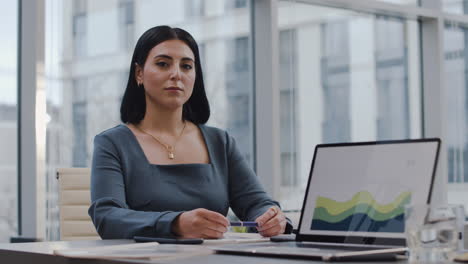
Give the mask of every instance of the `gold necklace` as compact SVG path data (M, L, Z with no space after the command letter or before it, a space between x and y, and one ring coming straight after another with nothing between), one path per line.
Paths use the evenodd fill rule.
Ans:
M173 159L175 158L174 151L175 153L175 148L178 141L182 135L185 129L186 125L186 121L184 121L184 125L182 130L181 132L176 139L173 146L163 143L160 139L146 131L141 128L137 126L134 126L138 129L144 133L150 136L156 141L160 144L165 147L168 153L168 158L172 160Z

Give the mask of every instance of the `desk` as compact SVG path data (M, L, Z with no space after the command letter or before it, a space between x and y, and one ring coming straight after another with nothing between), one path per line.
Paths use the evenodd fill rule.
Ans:
M82 264L95 263L99 264L124 263L156 263L179 264L208 264L212 263L253 264L274 264L325 263L320 261L301 260L261 257L246 256L224 255L214 254L210 255L186 257L186 258L173 259L141 260L104 260L72 259L53 255L53 250L58 249L73 249L94 247L108 245L115 245L133 243L133 240L97 240L95 241L69 241L47 242L20 243L12 244L0 244L0 263L31 264L29 263L46 264ZM385 263L408 263L405 261L387 262Z

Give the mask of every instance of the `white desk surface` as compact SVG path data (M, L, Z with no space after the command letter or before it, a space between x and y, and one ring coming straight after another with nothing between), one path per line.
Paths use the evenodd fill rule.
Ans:
M136 260L104 260L82 259L74 259L53 255L53 250L60 249L71 249L86 248L110 245L116 245L134 243L133 240L88 240L86 241L68 241L46 242L21 243L9 244L0 244L0 263L13 263L17 264L28 263L48 264L63 263L72 263L76 264L81 263L157 263L204 264L232 263L235 264L281 264L285 263L289 264L310 263L325 263L320 261L315 261L300 259L290 259L252 256L228 255L223 255L217 254L187 257L172 259ZM390 262L393 263L407 263L406 261Z

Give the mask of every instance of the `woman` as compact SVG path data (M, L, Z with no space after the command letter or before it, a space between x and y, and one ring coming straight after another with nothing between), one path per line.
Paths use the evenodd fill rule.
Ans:
M89 213L100 236L105 239L118 238L132 238L136 236L177 236L187 238L220 238L230 225L225 216L230 206L240 219L259 222L258 231L264 236L274 236L285 232L286 227L291 228L278 204L267 195L237 148L235 140L222 130L204 125L208 120L210 112L205 92L198 48L197 44L190 34L181 29L164 26L157 26L146 31L137 42L131 62L128 82L121 106L121 116L122 124L101 133L95 137L92 167L91 192L92 203Z

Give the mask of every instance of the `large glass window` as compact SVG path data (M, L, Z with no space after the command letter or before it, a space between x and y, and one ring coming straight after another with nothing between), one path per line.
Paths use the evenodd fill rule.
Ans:
M455 14L467 14L468 12L468 1L466 0L440 0L442 1L443 11Z
M300 209L309 173L314 148L316 144L322 143L417 138L421 137L421 94L418 31L418 23L412 20L358 13L345 10L304 4L293 1L281 1L279 12L280 83L281 141L281 199L286 209Z
M123 50L128 50L133 48L134 44L135 37L134 33L135 29L135 15L134 8L135 6L133 0L119 0L119 23L122 28L119 33L120 37L121 37L119 41Z
M373 0L375 1L384 2L394 4L408 5L415 6L419 4L419 0Z
M448 201L454 203L461 203L468 206L468 198L466 194L466 188L468 185L468 91L468 77L467 73L468 65L468 30L465 28L447 26L444 34L446 95L447 117L446 115L447 129L446 143L448 154Z
M151 27L164 24L183 28L190 32L200 45L205 85L211 108L211 118L207 124L225 129L237 139L239 147L252 166L253 163L253 105L251 73L252 67L250 52L250 26L248 4L243 1L228 0L222 1L189 1L181 0L167 1L163 0L153 1L108 0L102 1L80 0L51 1L47 2L46 56L47 92L47 113L50 118L47 128L47 193L57 194L57 185L55 177L56 169L60 167L89 167L92 154L94 136L104 130L120 123L120 103L127 81L131 57L137 38L145 31ZM47 239L58 239L58 213L56 195L50 195L47 204ZM238 8L237 12L232 12L225 7ZM159 10L157 17L154 11Z
M17 111L17 69L18 9L18 1L8 1L3 3L0 12L0 44L0 85L0 178L0 242L8 242L9 238L18 234L18 221L17 214L18 210L17 173L17 136L18 132L17 127L18 122Z

